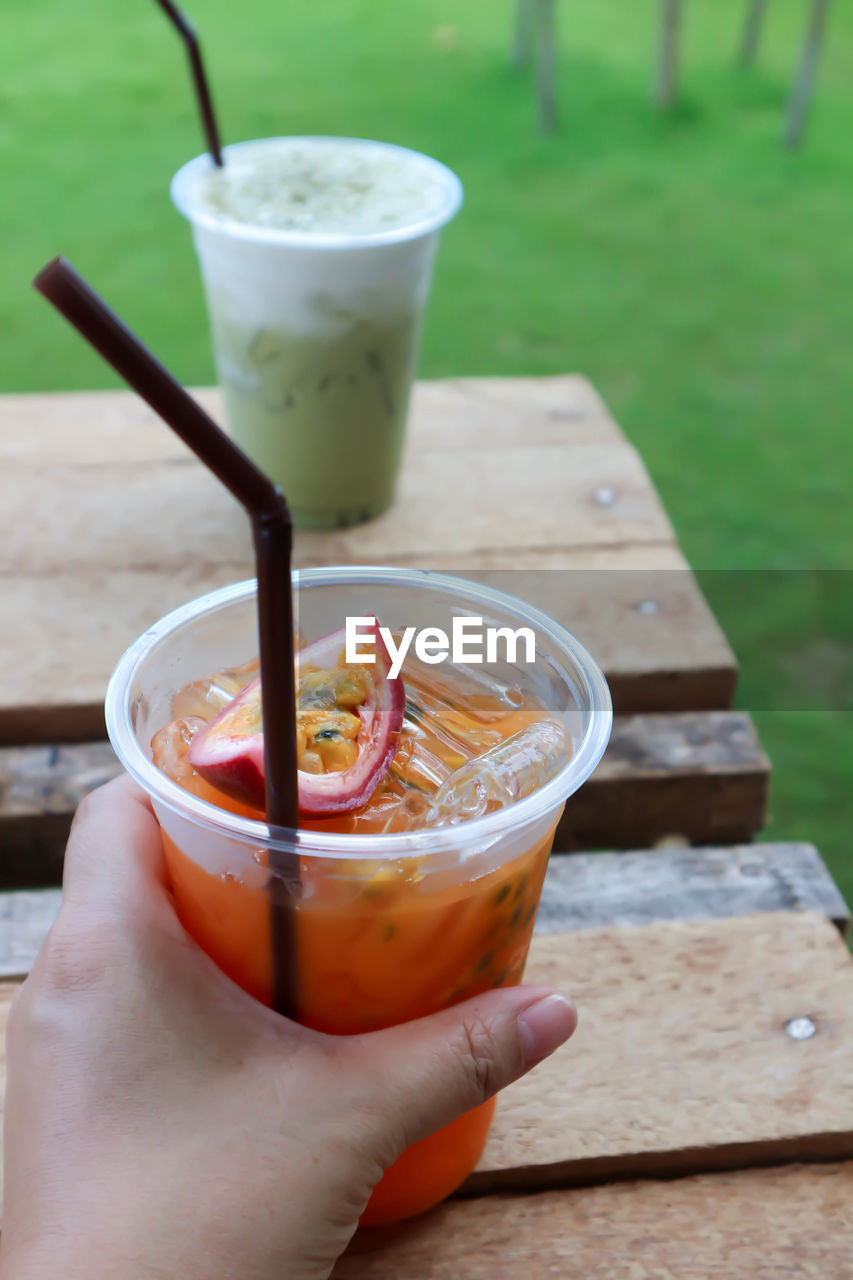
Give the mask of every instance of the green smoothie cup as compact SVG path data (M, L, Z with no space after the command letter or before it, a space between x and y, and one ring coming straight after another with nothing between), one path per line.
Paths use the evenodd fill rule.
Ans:
M421 327L441 227L455 215L463 198L460 180L439 162L404 148L359 139L283 138L242 143L224 148L224 169L217 170L208 154L197 157L178 171L171 184L172 199L191 224L207 299L216 362L230 434L286 493L296 525L323 529L356 523L380 514L393 500L402 451L410 390L417 365Z

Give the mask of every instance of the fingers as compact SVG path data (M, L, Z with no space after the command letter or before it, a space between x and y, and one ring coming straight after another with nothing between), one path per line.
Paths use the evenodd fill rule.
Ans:
M65 904L82 905L102 904L114 909L136 902L162 896L165 873L158 825L145 795L125 774L90 794L80 806L74 820L66 849L63 879L63 899Z
M525 1073L570 1038L578 1022L575 1007L568 998L548 987L526 986L492 991L436 1015L359 1038L361 1051L366 1049L370 1078L366 1090L375 1092L378 1109L390 1128L386 1138L397 1132L403 1147L430 1134L488 1098Z

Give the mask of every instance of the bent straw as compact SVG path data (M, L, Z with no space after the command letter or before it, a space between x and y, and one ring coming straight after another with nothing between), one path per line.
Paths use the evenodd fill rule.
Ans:
M222 168L223 162L218 131L209 86L203 64L198 39L193 26L185 16L171 0L157 0L158 4L172 22L185 44L191 68L197 100L209 151L216 165Z
M265 758L267 822L271 825L298 828L295 719L294 652L291 575L292 522L286 501L281 491L215 423L63 258L56 258L44 267L33 281L34 285L189 447L245 508L252 523L257 569L257 597ZM270 897L273 964L273 1003L278 1012L295 1015L295 957L294 932L285 880L298 887L299 854L270 849Z

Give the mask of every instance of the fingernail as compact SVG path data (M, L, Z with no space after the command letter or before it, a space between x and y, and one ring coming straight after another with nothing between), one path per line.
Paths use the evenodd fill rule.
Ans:
M557 993L542 998L526 1008L518 1017L518 1031L526 1067L534 1066L552 1053L571 1036L577 1024L577 1011L571 1000Z

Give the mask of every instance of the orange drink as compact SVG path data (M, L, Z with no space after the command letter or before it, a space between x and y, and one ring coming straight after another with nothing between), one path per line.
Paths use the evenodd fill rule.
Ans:
M521 981L553 834L566 798L592 771L606 746L611 717L606 684L592 659L563 628L515 599L471 583L408 570L333 569L296 574L300 628L310 642L342 625L344 617L373 613L394 628L449 624L460 611L503 627L523 622L535 632L535 653L530 663L509 652L492 662L435 665L407 656L400 671L406 694L405 713L388 770L366 802L347 812L301 819L299 833L267 827L261 810L214 787L186 758L194 734L256 674L245 662L254 652L254 583L239 584L178 610L145 634L119 664L107 696L110 738L126 767L149 792L158 819L177 909L186 929L233 980L264 1003L272 1003L274 944L269 901L276 849L298 853L298 879L288 884L293 940L295 1015L303 1024L334 1035L366 1032L426 1015L491 988ZM477 1164L495 1105L489 1102L406 1151L378 1183L362 1221L370 1224L395 1220L426 1209L454 1190Z

